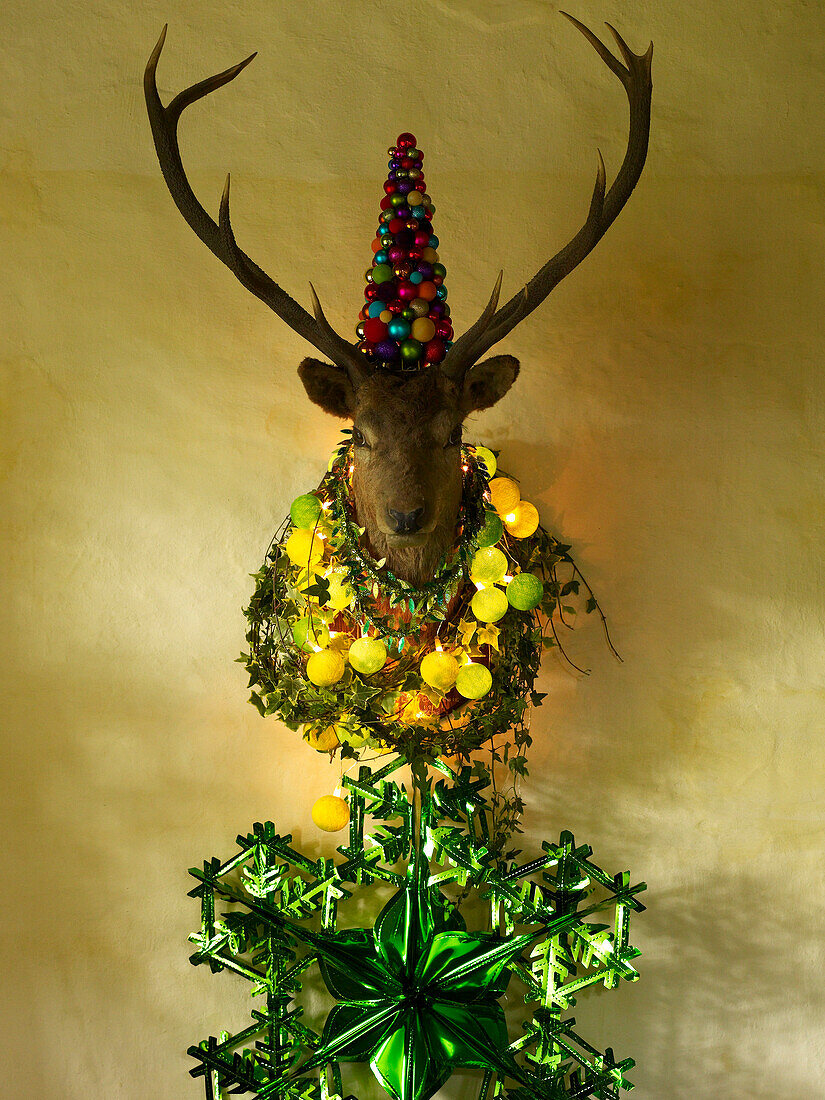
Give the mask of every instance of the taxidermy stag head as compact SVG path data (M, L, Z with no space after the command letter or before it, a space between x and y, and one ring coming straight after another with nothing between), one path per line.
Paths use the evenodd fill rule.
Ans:
M472 412L491 407L506 394L518 375L519 363L509 355L480 358L507 335L590 253L625 205L644 167L649 138L652 44L644 55L633 54L618 33L608 24L618 46L621 61L584 25L567 15L623 85L630 107L629 137L623 164L608 190L601 154L588 214L579 231L507 302L499 307L501 275L481 316L434 362L419 370L402 370L377 360L333 331L311 285L312 316L238 247L230 220L228 176L217 222L205 211L186 178L178 143L177 126L183 109L234 79L256 55L229 69L183 90L164 108L157 91L156 70L167 32L163 31L145 69L144 83L149 119L163 176L181 215L209 249L235 274L239 281L320 352L325 360L305 359L297 369L309 398L330 414L353 421L354 462L353 493L358 523L365 528L368 546L396 575L416 584L427 579L453 540L462 487L460 447L463 420Z

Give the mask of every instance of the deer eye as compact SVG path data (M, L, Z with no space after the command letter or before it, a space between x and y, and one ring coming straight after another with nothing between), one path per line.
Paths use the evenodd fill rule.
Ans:
M360 447L366 447L367 443L366 439L362 432L357 428L353 426L352 433L352 440L355 446Z
M462 425L458 424L452 431L445 446L447 447L460 445L462 441Z

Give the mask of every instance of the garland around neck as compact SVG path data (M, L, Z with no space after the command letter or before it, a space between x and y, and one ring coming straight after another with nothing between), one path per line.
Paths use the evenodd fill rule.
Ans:
M395 576L362 545L363 531L355 522L351 497L352 451L348 437L334 452L326 475L317 489L294 500L289 517L271 542L246 614L249 651L240 657L250 673L251 701L263 715L275 715L319 751L357 757L363 750L400 752L408 757L465 754L507 732L518 749L528 744L529 703L542 699L533 689L543 649L559 643L554 620L574 610L561 604L584 585L588 612L599 607L564 545L539 526L536 508L522 499L515 480L496 472L497 456L485 447L462 447L463 489L453 548L444 555L431 580L417 587Z

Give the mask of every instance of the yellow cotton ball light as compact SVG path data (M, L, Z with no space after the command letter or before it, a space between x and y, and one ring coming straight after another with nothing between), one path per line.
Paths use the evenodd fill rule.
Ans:
M532 503L522 500L515 507L512 512L505 514L503 518L505 527L508 533L516 538L525 538L534 534L538 527L539 523L538 511Z
M492 480L490 484L491 503L496 512L501 516L511 513L515 508L520 499L520 491L517 484L509 478L499 477Z
M500 588L486 588L476 592L471 602L471 609L473 614L479 622L492 623L498 621L506 614L509 606L507 596Z
M295 529L289 537L284 547L286 553L292 563L302 567L318 562L323 557L323 543L312 530L302 529Z
M536 576L528 572L515 575L506 587L506 596L511 606L518 610L527 611L532 610L540 604L543 594L543 584Z
M494 546L481 547L474 555L470 567L470 578L474 583L489 585L501 582L507 571L507 559L503 552Z
M332 571L326 578L329 584L330 595L325 604L335 610L343 610L351 605L354 596L347 573L340 571Z
M497 462L495 454L487 448L482 446L476 446L475 451L476 459L484 465L488 478L493 478L497 468Z
M345 668L344 661L340 654L330 649L325 649L312 653L307 662L306 674L309 680L317 686L322 688L331 687L340 680L344 673Z
M312 748L321 753L332 752L340 743L335 726L331 725L324 727L312 727L307 724L302 727L300 731Z
M458 692L467 699L476 700L482 698L489 692L492 685L492 675L486 666L475 662L471 662L461 667L455 685Z
M387 649L385 644L380 638L362 637L354 641L349 650L349 661L352 668L363 675L371 675L383 668L387 659Z
M453 655L442 651L436 651L427 654L421 661L420 670L422 680L431 687L441 692L448 692L455 683L459 670L458 663Z
M330 644L330 634L326 624L318 620L313 620L306 616L296 620L292 627L292 634L295 644L304 652L309 653L314 651L318 648L324 649Z
M349 808L346 800L336 795L325 795L316 800L311 811L314 824L324 832L336 832L341 830L349 824L350 816Z

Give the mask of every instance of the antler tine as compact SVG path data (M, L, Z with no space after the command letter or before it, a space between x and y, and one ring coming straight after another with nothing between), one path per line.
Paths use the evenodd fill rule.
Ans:
M473 326L464 335L462 339L466 338L469 345L485 331L495 313L498 304L503 277L503 270L500 270L498 277L487 305ZM451 359L449 367L446 360L442 367L442 372L449 377L458 377L463 372L459 362Z
M627 94L630 111L629 135L625 157L613 183L607 192L604 164L600 154L596 181L587 218L577 234L515 295L507 302L482 326L477 322L455 342L444 361L443 370L452 376L459 376L492 346L504 337L545 299L558 283L589 254L610 226L626 203L641 174L647 155L650 122L652 42L644 55L635 55L614 28L607 24L617 42L624 64L582 23L566 13L562 12L590 43L607 66L621 81Z
M161 170L170 193L184 219L218 259L231 269L242 284L267 305L294 330L340 367L360 377L364 368L354 347L337 334L325 320L323 326L261 269L236 243L229 216L229 183L228 179L221 202L220 225L209 215L195 195L185 173L179 148L177 128L181 114L186 107L233 80L256 57L254 53L238 64L216 75L205 79L180 92L164 107L157 88L157 66L166 38L166 24L147 63L144 75L144 88L148 114Z

